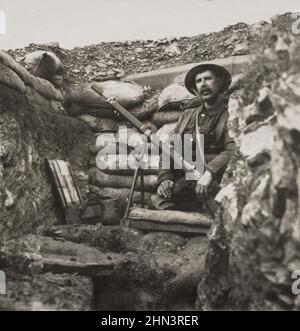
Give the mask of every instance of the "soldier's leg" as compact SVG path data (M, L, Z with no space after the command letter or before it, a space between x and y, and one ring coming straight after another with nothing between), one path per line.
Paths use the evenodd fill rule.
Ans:
M184 176L176 181L174 190L173 195L171 199L167 199L162 197L157 194L151 196L151 208L159 210L166 210L164 209L171 210L192 211L197 212L203 210L203 205L201 199L198 199L194 191L194 185L190 185L190 182L186 182Z

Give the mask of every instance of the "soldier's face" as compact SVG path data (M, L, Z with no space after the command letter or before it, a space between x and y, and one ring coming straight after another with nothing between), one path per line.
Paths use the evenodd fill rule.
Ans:
M216 76L214 72L210 70L207 70L203 72L196 75L195 79L195 83L196 87L198 93L204 101L207 101L214 100L218 95L221 91L222 85L223 84L221 80Z

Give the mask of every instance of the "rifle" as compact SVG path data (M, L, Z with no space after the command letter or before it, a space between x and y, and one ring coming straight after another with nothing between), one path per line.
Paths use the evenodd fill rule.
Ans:
M91 88L98 94L105 98L108 103L115 109L115 111L121 115L137 129L138 131L146 136L149 142L153 144L164 156L168 158L173 162L175 169L182 169L185 173L189 173L193 175L194 180L199 179L202 175L196 168L196 166L191 164L185 160L184 160L182 156L177 153L174 149L172 145L161 142L157 136L158 135L153 134L152 130L145 125L129 112L115 100L107 98L103 93L102 89L96 85L92 85Z

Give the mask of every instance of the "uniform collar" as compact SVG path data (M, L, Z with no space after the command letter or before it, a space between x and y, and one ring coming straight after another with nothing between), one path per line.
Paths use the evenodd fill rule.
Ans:
M226 104L224 102L222 98L219 98L217 102L214 107L209 110L206 109L203 103L202 106L202 110L200 111L205 111L208 116L215 116L219 114L226 108Z

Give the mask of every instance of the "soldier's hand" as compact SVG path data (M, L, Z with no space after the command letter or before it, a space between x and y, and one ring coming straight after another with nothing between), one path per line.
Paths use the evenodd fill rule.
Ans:
M212 179L212 175L209 171L205 171L205 172L203 175L197 182L195 189L196 194L205 195L207 194L209 186L213 178Z
M157 191L158 195L162 197L167 199L171 199L172 198L173 190L175 185L174 181L170 180L164 180L159 186Z

